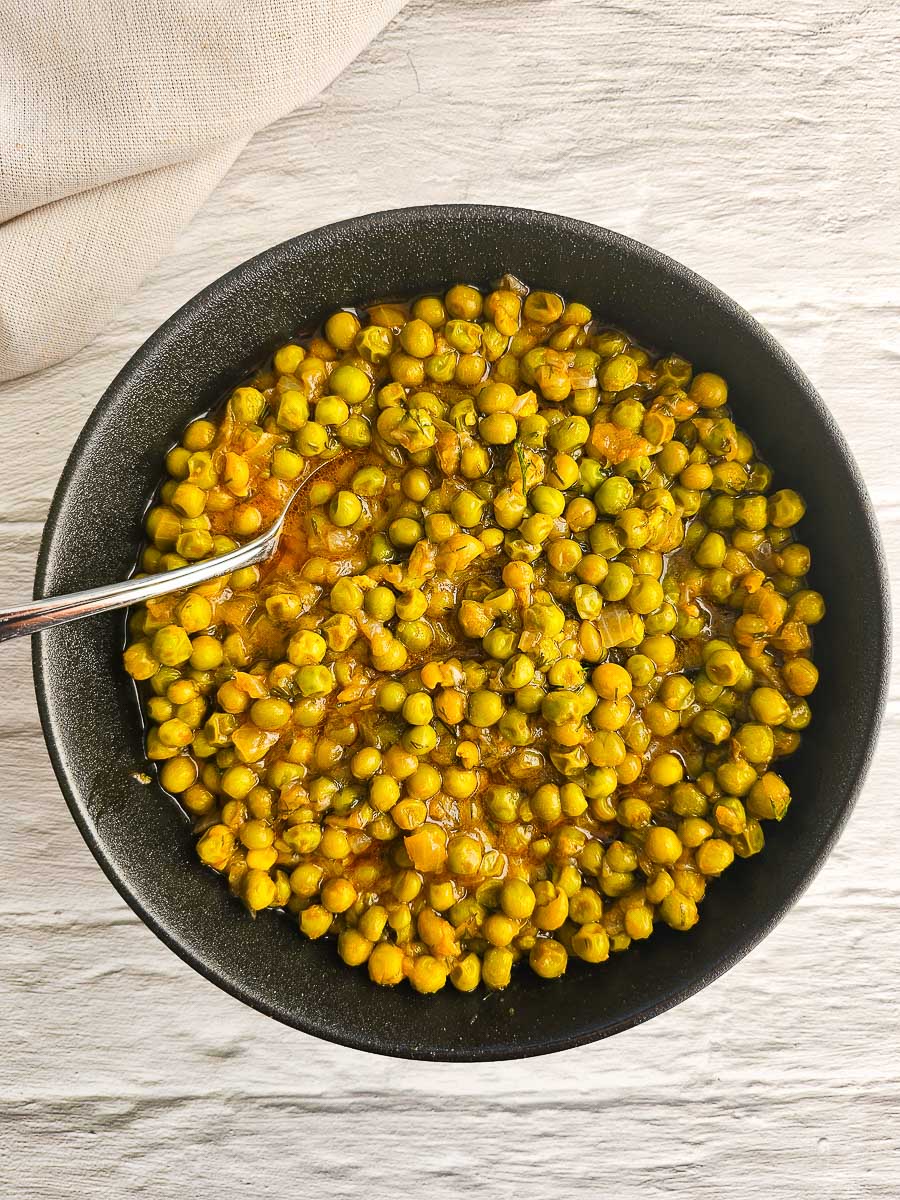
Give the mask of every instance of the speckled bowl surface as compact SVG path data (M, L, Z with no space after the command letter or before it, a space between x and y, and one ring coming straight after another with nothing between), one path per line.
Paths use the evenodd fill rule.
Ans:
M889 652L886 573L873 514L855 463L832 417L802 372L764 330L728 297L681 265L616 233L555 215L511 208L453 205L390 211L346 221L301 235L241 265L200 293L153 334L106 390L74 448L51 507L37 569L36 596L67 592L122 578L130 572L139 547L142 514L163 470L164 453L190 419L207 408L282 339L339 305L442 288L456 280L487 284L509 270L530 284L567 293L661 350L675 350L729 379L736 420L751 433L782 484L797 487L809 503L801 534L813 553L813 581L826 595L829 615L816 632L821 684L813 698L814 722L785 769L795 799L782 825L768 824L765 853L737 864L708 890L699 925L686 936L665 929L597 969L574 962L563 980L548 983L521 969L502 993L416 995L410 988L380 989L339 961L331 941L306 942L285 916L269 910L254 921L194 855L189 825L177 804L157 786L135 780L145 768L136 693L121 667L124 616L109 614L35 637L34 670L43 725L53 764L73 817L104 871L135 911L181 957L229 993L280 1021L323 1038L383 1054L443 1060L499 1059L541 1054L599 1039L650 1018L710 983L749 951L787 911L822 864L850 811L873 750L885 693Z

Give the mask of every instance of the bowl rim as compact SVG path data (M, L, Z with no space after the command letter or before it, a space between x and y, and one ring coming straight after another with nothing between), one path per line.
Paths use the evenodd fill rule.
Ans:
M100 396L70 451L48 510L35 570L33 598L42 599L57 550L56 530L74 484L72 472L120 385L157 353L166 339L192 312L227 295L247 275L286 254L294 244L332 232L361 231L407 218L427 219L449 213L552 222L555 235L567 228L607 241L650 270L668 272L739 321L803 393L817 420L828 428L845 465L854 496L866 520L877 573L879 671L871 705L872 718L852 788L846 793L843 806L823 831L815 857L789 888L782 903L763 921L753 921L726 949L662 998L635 1005L619 1019L608 1021L600 1031L549 1036L542 1041L450 1049L411 1044L387 1047L349 1029L345 1035L284 1011L251 993L184 944L151 909L134 895L87 819L76 782L60 748L53 705L47 683L50 632L38 633L32 640L32 668L42 730L55 775L73 819L96 861L125 902L165 945L203 977L249 1007L303 1033L359 1051L412 1060L458 1062L502 1061L554 1053L604 1039L667 1011L708 986L753 950L792 908L823 866L854 808L875 753L888 693L891 657L891 619L887 564L877 518L858 466L846 440L811 381L763 325L725 293L687 266L643 243L602 226L542 210L506 205L447 203L378 210L311 229L284 240L244 260L202 288L155 328L123 365Z

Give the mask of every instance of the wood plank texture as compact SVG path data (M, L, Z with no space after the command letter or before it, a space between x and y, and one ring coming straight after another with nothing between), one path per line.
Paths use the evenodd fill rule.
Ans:
M833 856L795 910L745 962L676 1010L605 1043L531 1062L466 1066L393 1062L331 1046L286 1030L214 989L164 948L119 899L84 846L60 798L40 736L26 644L5 645L0 721L3 836L0 840L0 1198L302 1196L335 1200L405 1196L568 1197L845 1200L900 1195L900 1037L895 1014L900 943L899 824L900 672L895 666L889 711L875 764L856 812ZM900 595L900 484L896 406L900 337L900 224L897 217L900 12L893 0L681 0L493 0L412 0L399 18L316 103L260 133L136 297L94 344L60 367L0 387L0 605L29 594L42 521L70 446L106 383L161 320L219 273L278 240L345 216L397 205L462 200L532 205L595 221L655 245L713 280L762 320L809 374L840 421L871 489Z

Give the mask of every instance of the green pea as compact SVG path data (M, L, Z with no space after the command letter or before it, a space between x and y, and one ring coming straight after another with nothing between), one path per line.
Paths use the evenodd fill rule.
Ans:
M544 446L549 429L549 423L545 417L540 414L529 414L519 422L519 436L524 445L533 448L538 449Z
M713 568L720 567L724 561L727 550L727 544L723 536L719 532L709 531L694 552L694 561L700 566L707 568Z
M430 723L434 715L433 704L430 695L426 692L416 692L409 695L404 702L402 710L403 717L408 723L416 725L425 725Z
M378 703L383 710L389 712L400 712L407 698L407 691L401 682L388 680L382 685L378 694Z
M510 823L516 820L518 813L519 793L512 787L505 785L491 785L485 795L485 806L493 819L502 823Z
M325 427L315 421L307 421L298 431L295 435L295 443L298 451L305 456L313 456L321 454L326 448L328 444L328 432Z
M426 516L425 521L425 529L428 539L437 544L445 542L457 532L459 528L455 521L446 513L437 512Z
M363 510L361 501L353 492L342 490L335 493L329 503L329 516L333 523L340 527L349 527L356 523L362 515Z
M704 709L697 713L691 723L692 732L704 741L717 745L721 744L730 736L731 730L730 722L720 713L712 709Z
M565 509L566 502L564 494L555 488L541 484L532 489L529 495L529 502L536 512L555 518L561 516Z
M768 518L768 508L766 498L761 495L752 495L735 499L734 512L736 523L749 531L760 531L765 528Z
M824 618L825 612L824 600L820 593L812 590L804 589L796 592L792 595L789 605L789 612L792 619L808 625L814 625L818 623Z
M506 947L490 946L484 953L482 969L482 980L487 987L492 990L501 990L509 985L514 958L511 951Z
M482 336L482 331L480 326L472 322L458 319L453 319L446 323L444 329L444 335L447 341L453 348L463 354L472 354L476 352L481 344Z
M509 445L515 441L517 433L517 425L516 418L511 413L501 412L495 412L481 418L478 428L483 441L489 445Z
M375 324L363 329L358 333L354 344L358 354L367 362L375 365L385 362L390 356L394 341L392 331L387 327ZM331 379L331 386L334 387L334 375Z
M214 547L213 538L207 531L198 529L183 533L176 539L176 552L186 560L195 561L208 556L213 552Z
M372 434L371 427L366 418L360 415L352 415L337 430L337 437L342 446L352 449L361 449L369 445L372 440Z
M552 425L548 438L549 444L558 451L568 452L583 446L587 441L590 434L590 425L584 417L578 415L564 418Z
M350 614L358 612L362 606L363 600L363 590L350 578L340 578L332 587L329 598L330 606L334 612Z
M420 756L430 753L434 748L437 742L437 735L433 725L412 725L404 732L401 742L404 747L412 753Z
M638 366L634 359L625 354L617 353L607 360L600 369L598 377L599 386L605 391L612 392L619 392L635 384L638 378ZM595 346L596 351L602 353L599 346Z
M769 497L768 506L768 517L769 523L778 529L786 529L792 527L800 521L805 513L806 507L804 502L797 492L790 489L783 489L774 493Z
M325 701L323 697L310 697L300 701L294 706L293 713L294 722L301 728L313 728L324 720L326 713Z
M282 393L277 414L277 424L287 430L296 431L301 429L309 419L309 406L307 398L302 392L295 390L290 390Z
M286 447L277 447L273 453L272 464L272 475L277 478L287 480L293 480L299 477L303 470L304 464L303 457Z
M766 725L775 726L784 724L790 716L790 706L782 695L772 687L761 687L754 690L750 698L750 710L756 719Z
M419 589L413 589L402 594L397 598L396 609L400 618L404 620L416 620L423 616L427 610L428 602L424 592Z
M367 613L375 619L384 622L390 620L395 613L396 601L395 595L389 587L382 585L376 587L365 593L364 606Z
M324 666L309 665L298 668L295 677L295 684L303 697L316 697L328 695L334 690L335 682L330 670Z
M594 494L593 499L599 512L609 515L617 515L625 510L633 500L634 490L631 483L626 479L619 476L611 476L601 483Z
M604 599L613 602L623 600L630 593L634 580L634 574L626 564L619 562L614 562L610 564L608 572L599 589Z
M469 697L467 717L470 723L480 728L487 728L496 724L502 715L504 706L501 698L497 693L482 689L474 691Z
M397 639L409 650L418 653L428 649L434 639L434 634L432 628L426 621L421 620L399 621L396 630Z
M368 376L360 368L349 365L343 365L336 368L329 377L329 386L334 393L349 404L358 404L365 400L371 389L371 382Z
M507 658L501 673L501 679L504 686L514 690L522 689L532 682L535 675L535 667L530 658L525 654L516 654Z
M704 653L704 663L706 674L713 683L728 687L733 686L743 675L745 667L741 655L735 650L729 647L719 645L714 647L713 643L707 643Z
M176 625L168 625L157 631L153 637L152 648L154 658L166 666L176 666L188 660L192 653L192 643L184 629Z
M392 521L388 528L388 536L392 544L399 549L409 549L422 539L424 532L422 524L413 518L401 517Z
M483 855L483 850L480 844L473 836L466 834L458 834L451 838L448 843L447 868L453 875L462 876L475 874L480 866Z
M351 480L351 488L353 492L360 496L372 498L380 495L386 487L387 479L385 472L376 466L366 466L356 471Z
M543 545L554 529L554 518L547 514L541 513L534 513L521 523L520 532L527 542L539 547Z
M724 494L720 494L712 497L703 510L703 515L707 525L714 529L732 529L735 523L734 508L735 502L733 497Z
M526 610L525 617L526 628L535 629L551 637L556 637L561 633L565 622L565 615L562 609L553 604L547 603L534 603L531 608Z
M541 707L541 712L544 719L554 724L561 724L573 721L580 718L582 714L580 698L574 691L560 690L545 695L542 700Z
M528 684L517 689L514 697L516 708L520 711L527 714L535 714L541 710L543 700L546 694L542 688L535 684Z
M456 351L452 350L429 356L425 361L425 375L434 382L447 384L453 381L456 370L458 359Z
M369 564L381 564L393 562L397 557L397 551L387 536L382 533L376 533L373 537L369 546L368 556Z
M646 615L644 621L645 634L649 636L672 633L678 622L678 612L670 602L664 602L660 607ZM699 636L703 628L703 619L701 615L694 619L697 623L695 631L691 634L687 629L683 629L680 636Z
M324 426L334 426L341 425L349 419L349 409L347 403L339 396L329 396L322 397L315 406L315 420Z
M772 731L768 725L752 723L748 723L740 727L735 735L735 740L748 761L754 764L765 763L771 758L774 751L774 743Z
M533 739L533 732L527 716L516 708L506 709L498 723L497 728L501 735L513 745L522 746L530 745Z
M742 796L747 794L757 778L757 774L753 766L749 762L739 761L725 761L716 770L716 781L722 789L733 796Z
M261 417L265 407L265 397L254 387L239 387L232 394L229 405L236 421L249 424L257 422Z
M656 673L656 665L653 660L643 654L633 654L628 659L625 665L635 685L639 687L645 687L651 682Z
M485 650L493 659L504 660L509 659L514 654L518 639L516 631L499 627L489 630L481 641Z
M483 518L484 501L471 490L466 489L458 493L453 499L450 506L450 510L455 521L463 528L471 528L479 524Z

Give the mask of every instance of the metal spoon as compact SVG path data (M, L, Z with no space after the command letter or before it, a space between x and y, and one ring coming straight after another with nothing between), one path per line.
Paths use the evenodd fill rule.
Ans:
M326 464L321 464L298 484L278 518L268 530L233 551L166 572L139 577L66 595L38 600L25 605L0 611L0 642L108 611L126 607L203 583L242 568L267 560L275 551L289 511L300 491Z

